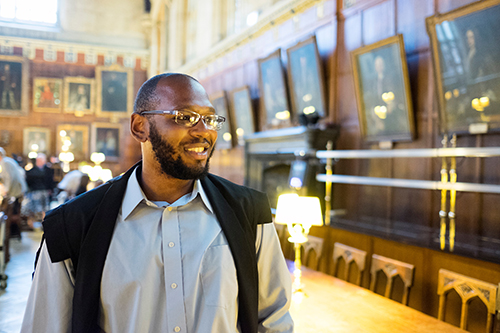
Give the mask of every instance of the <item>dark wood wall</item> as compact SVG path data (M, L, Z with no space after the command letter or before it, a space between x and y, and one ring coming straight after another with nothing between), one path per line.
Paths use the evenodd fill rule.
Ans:
M200 76L210 95L221 90L230 91L243 85L249 85L257 119L259 112L258 66L256 61L279 48L284 50L315 34L324 68L329 114L327 118L341 127L336 149L378 149L378 145L363 142L360 132L350 55L351 51L397 34L403 34L407 59L417 134L416 139L408 143L395 143L394 149L440 148L442 137L439 131L439 117L434 84L430 45L424 18L440 13L444 13L474 1L466 0L358 0L352 8L344 9L334 1L324 1L323 18L316 16L316 6L297 13L298 19L290 19L256 37L250 45L242 44L217 60L222 61L252 51L252 58L227 67L203 68L193 74ZM455 253L439 250L439 225L440 195L438 191L336 184L333 190L333 209L346 209L347 214L333 220L333 227L322 227L311 233L327 238L330 249L325 255L330 256L334 240L375 253L414 264L416 268L415 283L409 305L437 317L437 272L441 267L493 283L500 283L500 223L500 214L496 206L499 201L499 195L458 192L457 198L457 232ZM335 174L428 180L440 180L441 159L415 159L341 160L334 167ZM498 157L484 159L474 158L457 158L458 181L499 184ZM500 136L496 134L460 136L456 146L463 147L500 146ZM241 182L244 163L236 163L230 174L234 181ZM471 315L471 330L476 332L482 323L474 309ZM216 156L211 169L217 173L221 170ZM233 151L235 161L243 157L239 148ZM321 266L323 271L332 273L330 266ZM363 280L363 286L368 287L368 275ZM452 323L458 318L450 316ZM282 57L286 68L286 56Z
M27 117L12 117L0 116L0 130L9 132L10 139L8 144L3 144L8 155L14 154L23 156L23 128L28 127L42 127L50 129L51 134L49 151L49 155L56 156L56 127L63 124L86 125L89 129L89 152L86 162L90 163L90 142L91 124L95 122L104 123L110 123L112 119L104 117L98 117L94 114L78 117L73 114L59 113L33 112L33 81L35 77L56 78L63 78L67 76L80 76L88 78L95 78L95 65L85 65L83 54L79 54L78 63L64 63L64 52L59 52L56 62L48 62L43 60L43 50L37 50L37 55L34 60L29 60L29 112ZM123 172L140 159L140 147L130 135L129 126L129 118L117 120L121 126L120 137L120 158L118 162L104 162L101 166L112 170L114 176ZM137 66L134 70L134 96L147 77L146 71ZM104 66L104 56L98 56L97 66ZM22 48L14 48L14 55L22 55ZM77 169L79 160L71 163L71 169ZM123 66L123 57L117 57L117 63Z

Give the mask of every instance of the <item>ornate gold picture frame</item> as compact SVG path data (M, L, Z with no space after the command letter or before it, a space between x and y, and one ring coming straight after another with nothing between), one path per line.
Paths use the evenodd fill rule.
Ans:
M244 86L231 91L230 96L231 105L230 109L231 119L235 119L233 121L238 144L243 146L245 142L244 137L254 133L255 131L255 126L254 115L250 91L248 86Z
M27 116L29 112L29 63L28 59L20 56L0 55L0 116Z
M62 109L62 100L63 80L58 78L52 78L36 77L33 81L33 109L35 112L39 112L60 113Z
M414 137L414 119L408 73L403 37L402 35L397 35L367 46L354 50L351 54L360 127L363 139L367 141L411 141Z
M32 151L39 153L44 153L49 157L51 150L51 131L49 128L41 127L25 127L23 130L23 153L26 157Z
M108 162L117 162L120 156L121 140L120 142L122 125L119 123L93 123L91 126L91 138L90 153L97 152L103 153L106 156L105 161Z
M73 153L75 161L80 161L87 160L89 156L88 152L89 148L89 130L88 126L84 125L67 124L57 125L56 138L56 154L58 155L62 152L69 152Z
M229 149L236 145L236 137L229 110L227 95L225 91L221 91L209 97L215 109L216 114L222 116L226 118L226 120L222 127L218 132L218 137L216 147L218 149Z
M80 77L64 77L64 99L63 103L64 107L64 113L73 113L78 116L80 116L94 113L95 103L95 80L90 78Z
M428 33L430 37L438 104L439 104L441 132L451 134L477 134L500 131L500 45L497 41L500 28L500 0L483 0L454 10L450 12L429 17L426 20Z
M117 64L114 64L110 66L96 66L96 73L97 95L96 112L97 116L101 117L120 118L126 118L132 113L134 96L133 95L133 69L129 68L125 68Z

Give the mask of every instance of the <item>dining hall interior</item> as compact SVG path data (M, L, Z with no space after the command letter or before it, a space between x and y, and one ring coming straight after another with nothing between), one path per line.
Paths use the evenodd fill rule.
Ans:
M28 174L42 155L51 170L53 183L49 205L51 209L78 193L69 191L72 174L88 189L125 172L141 158L141 147L130 134L130 120L135 96L143 83L156 74L174 72L190 74L204 86L218 114L227 117L210 162L211 173L267 193L281 247L295 285L291 310L296 332L500 332L500 171L500 39L500 0L119 0L95 1L44 0L0 0L0 148ZM26 197L8 197L2 169L3 194L0 230L0 333L19 332L31 283L34 260L43 233L40 216L25 212ZM15 198L22 207L13 209Z

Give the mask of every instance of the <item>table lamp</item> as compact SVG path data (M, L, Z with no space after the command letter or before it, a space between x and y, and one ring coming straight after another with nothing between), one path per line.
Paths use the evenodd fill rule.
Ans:
M322 226L323 224L320 202L318 197L302 196L295 194L283 194L279 196L276 210L275 223L280 224L286 224L291 235L288 239L289 242L294 243L295 253L295 267L294 272L293 293L302 292L301 277L301 244L307 242L307 236L312 225Z

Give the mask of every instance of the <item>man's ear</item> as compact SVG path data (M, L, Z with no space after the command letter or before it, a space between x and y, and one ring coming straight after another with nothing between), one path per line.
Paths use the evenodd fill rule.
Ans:
M146 119L146 118L134 112L131 116L130 127L131 133L135 140L142 143L147 141L149 136L149 124Z

